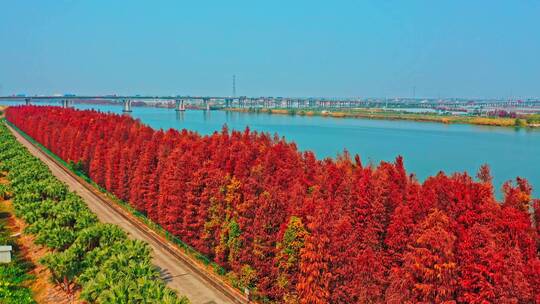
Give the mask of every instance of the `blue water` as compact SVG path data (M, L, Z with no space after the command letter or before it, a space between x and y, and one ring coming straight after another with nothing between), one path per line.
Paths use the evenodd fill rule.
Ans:
M490 165L495 184L499 189L504 181L520 176L528 179L535 188L535 195L540 195L540 129L522 129L465 125L449 125L434 123L403 121L395 121L276 115L265 114L191 110L184 112L177 112L171 109L143 107L135 107L130 115L155 128L164 128L189 129L204 134L209 134L222 128L225 124L232 129L243 130L247 125L253 130L275 133L297 143L300 150L313 150L319 158L333 157L347 149L351 154L360 154L363 163L377 163L382 160L393 161L398 154L403 156L407 170L415 174L421 180L442 170L448 173L462 171L467 171L473 175L482 164L486 163ZM121 113L121 107L112 105L88 105L76 104L75 108L86 109L94 108L106 112Z

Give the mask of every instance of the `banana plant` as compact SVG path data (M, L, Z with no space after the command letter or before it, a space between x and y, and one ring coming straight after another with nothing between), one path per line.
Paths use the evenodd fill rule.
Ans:
M25 232L35 235L35 242L53 250L39 261L51 271L51 280L71 295L77 286L82 288L80 298L91 303L147 303L184 304L189 302L185 297L179 297L159 279L159 273L151 262L151 250L144 242L128 239L127 234L115 225L99 223L97 218L78 195L69 191L66 185L56 179L45 165L23 148L4 125L0 123L0 173L9 179L9 186L0 185L0 198L5 198L11 193L16 215L28 223ZM0 299L2 292L4 286L0 282ZM32 303L22 301L13 303Z

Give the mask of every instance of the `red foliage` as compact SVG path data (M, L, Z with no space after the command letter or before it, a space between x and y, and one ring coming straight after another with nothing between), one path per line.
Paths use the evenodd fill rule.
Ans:
M209 136L202 136L186 130L155 131L130 117L54 107L21 106L8 108L6 118L64 160L82 163L84 170L98 184L125 201L173 234L226 268L239 285L257 290L257 294L272 301L294 303L381 303L446 302L469 303L531 303L539 300L540 272L540 201L532 200L530 184L519 177L515 185L509 182L503 186L504 200L498 203L494 197L489 167L482 166L475 180L465 173L447 175L442 172L420 183L405 171L402 158L398 157L394 163L383 162L377 166L363 166L357 154L352 159L347 152L336 159L317 160L311 152L300 153L294 144L279 138L246 130L241 132L224 129Z

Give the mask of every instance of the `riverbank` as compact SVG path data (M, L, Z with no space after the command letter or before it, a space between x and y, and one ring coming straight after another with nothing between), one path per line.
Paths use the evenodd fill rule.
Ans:
M421 122L434 122L446 124L467 124L489 126L512 127L532 127L530 128L540 127L540 123L529 123L527 120L520 118L483 117L479 116L467 116L447 115L423 113L413 113L393 111L378 109L354 109L343 111L335 111L292 109L285 109L281 108L275 109L233 108L228 108L224 110L226 111L252 113L263 113L284 115L317 116L339 118L357 118L387 120L405 120Z

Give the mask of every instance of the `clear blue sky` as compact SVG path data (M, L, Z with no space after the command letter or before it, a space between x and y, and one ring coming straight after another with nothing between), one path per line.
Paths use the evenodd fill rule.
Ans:
M237 74L237 94L255 96L409 96L416 85L416 96L479 97L540 96L540 0L479 1L416 1L412 0L332 1L297 0L293 1L187 1L23 0L0 0L0 94L22 93L33 94L73 93L82 94L159 94L232 95L232 75Z

